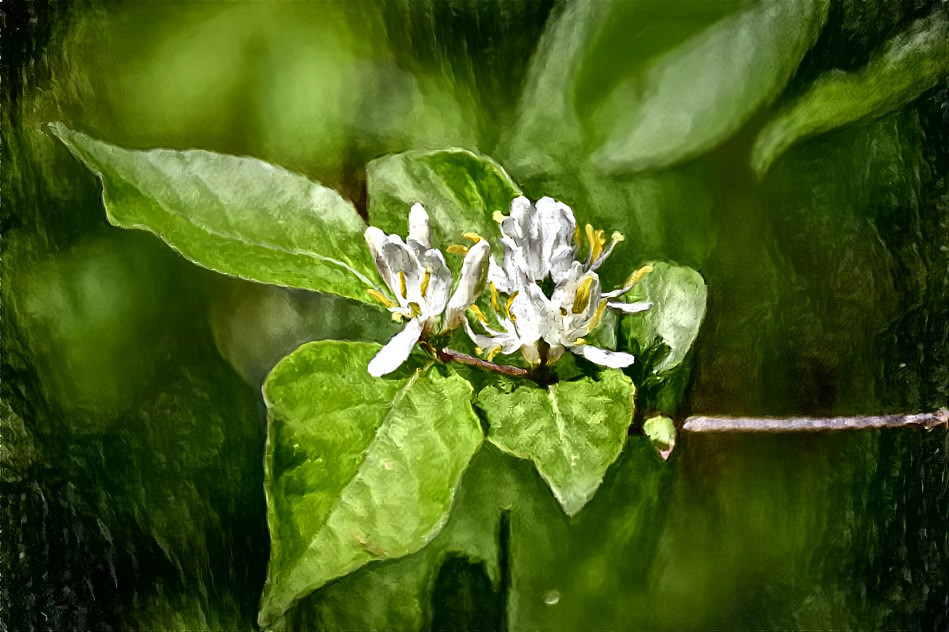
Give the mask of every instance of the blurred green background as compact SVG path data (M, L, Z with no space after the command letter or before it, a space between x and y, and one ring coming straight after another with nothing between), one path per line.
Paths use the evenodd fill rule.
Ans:
M754 135L778 110L828 71L859 69L886 40L937 8L938 2L834 0L819 38L783 90L722 144L693 160L652 172L601 175L577 157L537 166L511 153L508 136L541 34L565 7L551 0L292 2L108 2L28 0L4 7L2 133L2 572L0 625L7 629L252 629L268 556L262 466L264 419L258 385L275 361L305 339L387 339L387 323L363 321L348 301L225 278L191 265L148 234L112 229L106 222L97 181L41 130L54 119L110 142L131 147L199 148L269 160L336 188L365 209L365 162L403 149L460 146L498 157L531 197L558 196L583 216L614 219L628 237L618 258L671 260L697 268L709 284L709 312L674 412L735 415L848 414L930 410L949 403L949 107L945 81L882 116L853 123L793 146L760 181L747 164ZM949 444L945 430L791 437L684 436L667 464L635 436L588 508L569 524L532 468L484 448L464 481L450 529L467 519L502 538L506 572L494 577L491 560L451 558L432 569L424 557L368 567L313 594L293 615L300 628L634 629L645 628L945 629L949 622ZM580 71L571 97L581 115L604 101L604 87L748 2L629 2L599 23L591 54L598 59ZM421 602L401 582L415 572L430 578ZM477 513L485 505L510 507L510 514ZM505 500L483 500L488 486Z

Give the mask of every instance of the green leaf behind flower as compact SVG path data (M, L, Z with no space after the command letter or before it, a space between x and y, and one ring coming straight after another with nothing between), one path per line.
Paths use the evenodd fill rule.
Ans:
M650 372L654 374L665 373L681 364L697 336L705 314L707 297L707 287L701 275L692 268L669 263L659 262L651 264L653 269L625 297L628 302L648 300L654 304L645 312L621 318L620 337L628 349L638 354L648 353L660 345L664 345L668 351L659 351L659 355L649 354Z
M422 203L430 217L433 246L443 248L453 242L458 243L465 232L475 232L491 240L499 232L492 218L493 211L508 211L512 199L520 195L520 190L500 165L490 159L462 149L447 149L435 151L412 151L386 156L370 162L367 168L370 223L390 233L407 235L409 210L414 203Z
M752 166L760 177L790 147L801 140L830 130L865 117L879 116L895 109L936 85L949 74L949 20L944 7L937 7L931 16L914 23L911 27L888 42L882 50L876 53L864 68L852 73L833 71L818 78L805 94L783 111L759 133L754 146L751 160Z
M123 149L53 123L48 128L102 181L104 203L109 221L117 227L143 229L153 233L188 259L211 270L259 282L328 292L367 301L366 290L381 283L363 237L365 225L351 204L334 191L297 174L255 159L218 154L201 150L178 151L163 149L144 151Z
M609 467L620 455L634 411L634 388L632 382L618 370L602 371L598 380L588 378L554 384L547 389L530 382L487 387L478 395L477 404L486 414L490 427L488 439L504 452L532 461L543 479L547 482L566 513L571 516L579 512L594 495Z
M471 387L464 379L440 367L401 370L393 379L371 378L365 367L381 346L372 343L321 341L304 345L277 365L263 386L270 420L266 467L268 514L272 542L270 562L259 617L261 626L270 625L298 600L333 579L343 576L375 560L398 558L416 552L436 536L446 522L456 488L467 465L483 440L481 426L470 405Z
M826 19L829 2L825 0L763 0L742 11L722 19L619 83L593 115L591 121L594 135L602 141L592 158L600 168L612 173L661 168L701 155L730 137L760 108L779 94L820 32Z

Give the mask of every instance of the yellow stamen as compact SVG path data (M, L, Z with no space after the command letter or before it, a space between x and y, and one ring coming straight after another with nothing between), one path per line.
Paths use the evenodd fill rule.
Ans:
M494 283L492 281L489 286L490 290L490 296L492 308L494 309L495 313L500 313L500 305L498 291Z
M475 350L476 355L482 355L482 354L484 350L480 347L477 347L476 345Z
M581 346L587 344L587 342L584 338L580 337L582 338L577 338L574 342L575 345Z
M611 237L611 241L614 243L619 243L623 241L625 239L623 234L617 231L616 231L612 233Z
M594 249L595 239L595 232L592 226L589 223L585 225L585 232L588 244L590 249L590 253L592 253ZM595 260L595 256L591 254L590 261Z
M626 289L630 289L649 273L653 270L652 266L647 264L638 269L631 274L624 287Z
M591 240L591 261L595 261L599 258L603 251L603 248L606 242L605 231L601 230L597 230L593 236L593 240Z
M446 251L451 254L455 254L466 255L468 252L468 248L462 245L458 244L452 244L447 247Z
M368 295L379 302L387 308L395 307L395 303L394 303L379 291L374 289L367 290Z
M498 223L500 223L504 220L506 216L500 211L494 211L492 215L493 220Z
M593 331L599 324L606 310L608 302L606 299L601 300L593 317L589 322L586 327L588 333Z
M393 321L400 323L405 319L404 315L398 312L392 312L391 316Z
M582 246L582 240L581 231L578 225L575 229L573 237L578 253Z
M586 276L581 282L578 287L575 295L575 299L572 310L574 314L579 314L584 312L589 305L591 294L591 289L594 277L592 276Z
M501 350L501 346L493 346L488 352L485 359L489 362L493 360L493 359Z
M409 306L411 310L412 318L418 317L421 313L421 310L419 304L415 302L410 302Z
M421 296L425 297L427 292L432 274L432 270L430 267L426 267L420 287Z
M472 232L467 232L462 235L465 239L467 239L475 243L479 243L483 239L479 234Z
M406 276L404 271L399 271L400 293L401 298L407 298L407 287Z
M481 310L477 305L472 305L468 308L481 323L488 323L487 319Z
M511 307L516 297L519 293L519 289L509 296L506 302L505 308L507 313L510 314Z

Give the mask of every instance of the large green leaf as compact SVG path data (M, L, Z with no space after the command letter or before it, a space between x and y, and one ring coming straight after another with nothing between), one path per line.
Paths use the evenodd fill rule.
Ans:
M607 1L564 3L559 11L552 15L533 56L514 122L501 142L501 152L504 160L515 169L526 169L531 172L555 169L559 159L571 154L575 156L583 144L574 97L573 83L583 64L590 42L612 9L612 3Z
M149 230L194 263L219 272L259 282L328 292L368 301L366 290L377 284L378 275L362 236L366 226L351 205L334 191L298 175L258 160L197 150L179 151L160 149L141 151L120 148L71 130L57 122L48 127L103 182L103 198L109 221L118 227Z
M437 535L445 523L457 484L482 440L481 426L470 405L471 387L462 377L438 367L399 371L401 378L372 379L365 367L381 346L372 343L321 341L306 344L278 364L263 385L270 421L266 464L268 512L272 543L270 563L259 616L260 625L270 625L298 600L329 581L345 575L374 560L398 558L417 551Z
M864 68L852 73L833 71L817 79L804 95L784 110L758 134L750 162L757 173L762 176L786 150L801 140L833 129L862 118L880 116L915 98L945 79L949 71L949 22L944 7L938 7L931 16L916 22L911 27L888 42L882 50L876 53Z
M621 82L592 116L591 123L601 143L592 156L595 164L609 172L637 171L668 166L698 156L721 143L733 134L762 106L774 99L785 85L822 28L828 11L828 0L763 0L745 10L725 18L696 35Z
M509 384L487 387L478 395L477 404L485 413L490 425L488 439L502 450L517 457L531 460L568 515L572 516L579 512L594 495L610 465L618 458L625 441L634 410L634 388L632 382L619 370L606 370L596 380L589 378L554 384L547 389L528 381L513 387Z
M386 156L370 162L367 169L370 223L388 232L406 235L409 210L414 203L422 203L430 216L433 244L437 247L460 241L464 232L477 232L489 238L498 232L492 217L494 211L508 211L512 199L520 195L520 190L500 165L489 158L477 155L461 148L433 151L412 151Z
M648 300L653 303L652 307L643 313L625 317L621 320L621 340L625 340L626 348L638 354L651 351L661 344L667 349L656 355L650 354L650 371L655 374L664 373L676 367L682 362L697 336L705 314L708 289L700 273L691 268L670 263L658 262L651 264L652 269L634 289L626 296L628 301Z

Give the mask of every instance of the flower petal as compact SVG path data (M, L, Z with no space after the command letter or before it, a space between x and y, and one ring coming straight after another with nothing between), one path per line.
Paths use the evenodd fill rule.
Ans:
M554 306L536 283L530 283L525 289L517 294L511 304L510 310L517 329L517 333L523 345L533 345L542 338L550 337L556 326L554 316Z
M627 303L623 302L608 302L608 308L627 314L632 314L646 311L652 307L652 302L646 301L642 302Z
M494 335L484 335L476 333L471 327L467 319L463 317L462 321L466 331L475 345L483 349L488 350L498 346L501 347L501 353L506 355L514 352L521 346L516 335L512 333L513 329L506 332L490 332Z
M438 249L430 249L423 252L419 257L419 262L423 269L417 293L412 295L432 317L436 316L444 310L449 297L452 275L445 262L443 254ZM427 284L424 280L427 274L428 278ZM423 296L421 289L426 289Z
M447 306L443 331L455 328L466 310L481 295L485 288L490 256L490 247L487 241L482 240L471 247L465 257L460 274L459 283Z
M370 362L368 366L368 371L372 376L377 377L388 374L403 364L408 357L412 349L421 336L423 325L421 321L417 318L409 321L403 330L391 338L387 344L382 348Z
M393 273L384 254L385 247L388 242L388 236L379 228L369 226L364 233L364 237L367 243L377 268L380 274L385 282L393 292L398 293L396 288L393 287Z
M431 249L430 237L431 237L428 214L420 203L416 203L411 207L409 215L409 231L408 238L415 241L425 249Z
M628 353L605 350L591 345L580 345L571 347L571 351L581 356L594 363L610 368L624 368L634 363L634 356Z
M541 261L543 265L542 278L549 273L555 282L566 273L575 257L575 250L572 243L573 236L576 229L576 221L570 207L549 197L544 197L537 201L535 216L540 229L539 233Z

